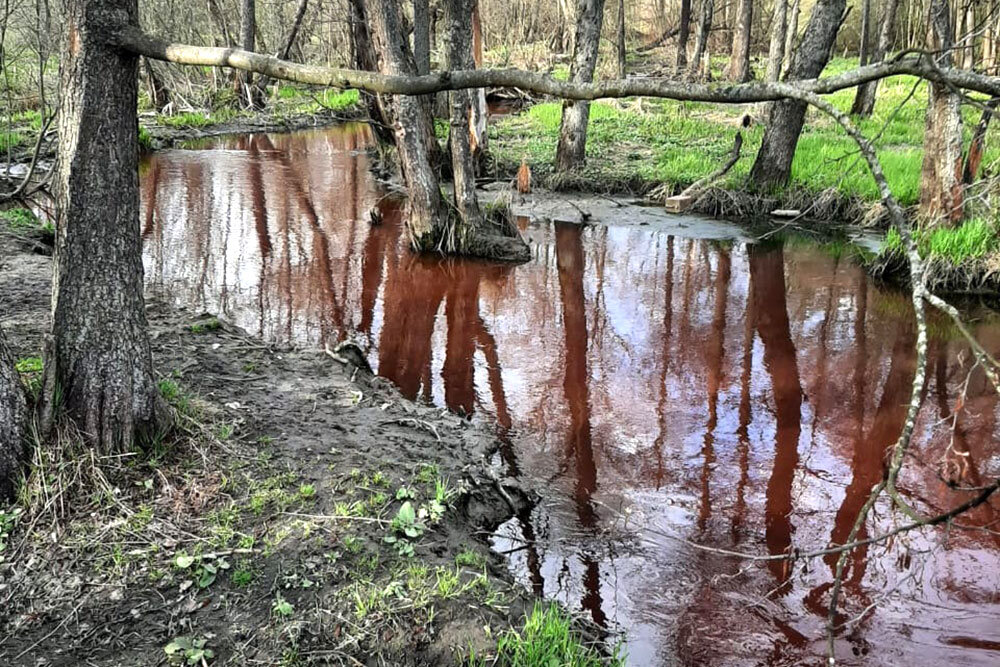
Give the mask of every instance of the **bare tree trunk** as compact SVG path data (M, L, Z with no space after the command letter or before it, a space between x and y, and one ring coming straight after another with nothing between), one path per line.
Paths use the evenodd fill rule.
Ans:
M444 214L438 178L432 167L431 157L433 152L426 129L431 121L422 102L417 96L391 96L392 124L402 173L409 193L406 219L412 247L423 250L433 250L436 239L433 233L435 226ZM395 0L369 0L364 7L370 28L374 51L379 61L378 71L384 74L402 75L414 73L415 67L405 47L405 38L402 31L400 8Z
M430 54L431 50L430 37L430 13L428 0L413 0L413 50L418 74L422 75L430 73Z
M678 28L678 36L676 60L676 71L679 73L685 70L687 66L687 45L689 40L691 11L691 0L681 0L679 21Z
M883 61L891 48L899 0L887 0L882 18L878 41L870 59L870 63L878 63ZM851 113L863 117L869 117L873 112L878 84L877 80L860 85L857 90L856 97L852 107Z
M785 56L785 45L788 26L788 6L786 0L775 0L774 12L772 19L772 27L770 39L766 75L766 81L773 82L779 80Z
M233 39L223 13L219 5L217 0L207 0L209 11L216 25L216 28L223 42L222 46L233 46Z
M928 82L929 92L924 141L924 155L921 173L920 213L927 219L936 222L957 223L964 217L963 186L961 97L947 84ZM951 50L953 46L949 4L947 0L931 0L927 27L927 49L938 54L935 59L939 67L947 68L953 66Z
M798 139L801 132L807 106L805 102L787 99L773 103L769 115L769 120L761 146L750 174L751 182L758 187L784 186L790 177L791 165ZM809 79L819 76L827 62L844 14L846 0L817 0L799 46L791 59L791 64L786 76L786 80Z
M714 10L714 0L702 0L701 12L696 39L695 49L692 61L691 75L695 76L704 73L705 78L710 78L710 71L707 65L702 69L702 62L706 55L708 39L711 33Z
M246 51L255 51L256 19L255 0L241 0L240 23L240 48ZM255 108L260 106L258 97L255 93L253 86L253 75L248 72L237 71L234 75L234 82L235 92L242 105L248 108Z
M154 67L148 59L143 59L143 63L146 73L148 82L151 101L153 106L158 112L162 112L170 103L170 96L169 91Z
M862 66L869 64L871 57L871 45L870 41L871 25L871 4L872 0L862 0L861 35L859 50L859 65ZM860 115L864 102L862 87L859 87L856 93L850 114L854 115Z
M753 0L739 0L736 18L737 24L734 35L731 56L726 73L727 78L736 82L747 82L753 77L750 68L750 47L752 23Z
M378 59L375 53L368 24L367 11L363 0L348 0L349 18L349 38L351 54L351 64L355 69L363 71L379 71ZM374 131L380 141L390 143L394 142L392 105L387 97L362 90L360 96L365 106Z
M796 41L798 37L798 31L800 11L800 0L793 0L791 5L784 51L786 63L791 63L796 46Z
M978 176L985 148L986 136L990 121L1000 103L1000 97L992 97L983 110L979 121L973 133L966 156L963 172L963 183L967 185L973 184Z
M603 16L604 0L578 0L576 35L574 42L574 60L570 74L572 81L592 82L596 67ZM556 167L558 171L567 171L582 165L585 160L586 139L589 119L590 102L566 100L563 104L560 132L556 157Z
M295 15L292 24L280 50L276 55L280 60L288 60L291 52L295 44L303 22L306 11L308 7L308 0L299 0ZM266 89L270 83L270 78L266 76L262 76L257 82L255 96L259 101L264 99Z
M58 208L54 261L52 323L46 351L42 422L47 431L58 408L75 420L86 438L103 453L121 452L162 432L169 424L169 415L153 376L145 308L139 214L137 98L137 56L107 43L125 26L138 24L137 0L73 0L68 4L67 41L64 52L57 166L54 179Z
M975 56L975 42L977 29L975 19L975 3L971 0L966 0L966 4L964 14L964 29L961 34L961 36L964 42L962 51L963 55L962 60L962 68L971 70L974 66Z
M14 366L14 361L7 347L3 332L0 329L0 502L9 500L13 497L17 480L25 457L27 410L24 392L17 372Z
M625 5L624 0L619 0L618 6L617 43L617 53L618 75L620 79L625 79L627 74L626 49L626 36Z
M481 88L473 91L470 124L472 154L479 157L487 148L487 132L488 110L485 89ZM483 64L483 40L481 14L479 6L479 0L474 0L471 14L472 28L472 64L476 68L481 68Z

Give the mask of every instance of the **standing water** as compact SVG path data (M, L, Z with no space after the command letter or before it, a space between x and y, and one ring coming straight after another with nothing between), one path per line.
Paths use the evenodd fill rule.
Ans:
M735 227L722 239L695 239L664 229L607 220L592 226L521 221L534 260L517 267L412 254L407 248L398 202L388 197L369 174L365 148L372 140L365 125L348 125L325 131L213 139L196 149L154 153L143 166L143 232L148 289L160 298L213 313L267 340L321 346L349 336L368 340L372 365L407 396L478 416L497 429L504 468L545 493L539 508L502 526L493 541L524 585L582 611L611 633L622 633L631 665L794 665L823 663L826 615L836 556L797 562L755 562L726 556L720 550L769 555L811 551L845 541L870 489L884 475L884 453L900 434L915 368L915 328L907 295L872 284L862 269L833 250L795 242L745 243ZM995 665L1000 663L1000 537L996 504L985 504L948 528L914 532L853 552L846 569L836 652L842 664L931 664ZM900 492L929 515L948 510L1000 475L996 399L959 336L944 320L931 317L927 387ZM982 309L969 314L976 334L991 353L1000 354L1000 319ZM909 521L880 503L859 538L874 535ZM382 225L370 226L366 212L375 205L383 215Z

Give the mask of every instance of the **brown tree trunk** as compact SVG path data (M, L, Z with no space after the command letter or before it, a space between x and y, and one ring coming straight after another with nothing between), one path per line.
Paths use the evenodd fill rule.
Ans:
M691 78L697 75L704 74L705 78L710 78L710 71L707 65L703 68L702 63L706 56L708 39L711 33L714 10L714 0L702 0L701 12L696 39L695 49L692 61Z
M363 71L379 71L378 59L375 53L364 0L348 0L349 39L352 65L355 69ZM390 143L394 142L392 106L387 97L364 91L359 94L365 106L374 131L381 142Z
M921 172L920 214L933 222L957 223L964 217L963 186L961 97L945 84L929 82L929 97L926 118L924 142L924 155ZM945 68L953 66L951 51L953 44L948 0L931 0L927 29L927 50L937 53L936 60L939 67Z
M691 0L681 0L679 21L678 28L678 37L676 59L676 71L679 73L685 70L687 66L687 44L689 40L690 28Z
M25 457L27 410L24 392L11 355L7 347L3 332L0 329L0 502L8 501L13 497L20 470Z
M488 110L485 89L481 88L473 91L470 121L469 125L471 136L471 147L473 155L479 157L487 148L487 132ZM481 68L483 64L483 37L481 15L478 0L473 3L471 15L472 35L472 60L469 67Z
M627 72L626 32L625 11L625 5L624 0L619 0L618 4L617 41L617 55L618 75L620 79L625 79Z
M216 28L222 41L222 45L228 47L233 45L233 40L227 23L224 15L219 5L217 0L207 0L209 11L216 25Z
M785 57L785 45L788 27L788 6L786 0L776 0L772 20L772 27L770 39L767 66L765 78L770 82L778 82Z
M789 179L792 161L804 120L807 104L796 100L783 100L773 103L769 113L769 120L761 146L750 174L751 182L761 188L785 185ZM819 76L827 62L844 14L846 0L817 0L799 46L791 58L791 62L786 80L809 79Z
M966 155L963 173L963 183L967 185L973 184L978 176L985 148L986 135L990 121L1000 103L1000 97L993 97L989 101L983 111L975 129Z
M730 80L742 83L750 80L752 76L750 69L750 47L752 23L753 0L739 0L736 17L737 23L734 35L731 56L725 76Z
M161 78L152 64L148 59L143 59L143 63L146 73L148 82L151 101L153 106L158 112L162 112L170 103L170 96L169 91Z
M59 210L55 243L51 335L46 346L43 428L48 429L58 408L75 420L84 436L103 453L120 452L160 434L169 424L169 415L153 376L145 307L139 217L137 97L137 56L107 43L122 27L138 24L137 0L74 0L68 4L67 38L62 65L62 105L60 114L57 168L53 179Z
M592 82L596 67L603 16L604 0L578 0L576 35L574 42L574 59L570 74L572 81ZM590 102L566 100L563 104L560 132L556 157L556 167L558 171L568 171L584 164Z
M871 63L882 62L892 46L894 31L899 0L887 0L880 25L879 37L870 60ZM869 117L873 112L878 84L877 80L860 85L857 90L856 97L852 107L851 113L863 117Z
M308 5L308 0L299 0L295 15L292 24L281 48L276 55L280 60L288 60L298 37ZM270 77L262 76L258 81L256 85L257 91L255 94L258 100L264 99L266 89L270 83Z

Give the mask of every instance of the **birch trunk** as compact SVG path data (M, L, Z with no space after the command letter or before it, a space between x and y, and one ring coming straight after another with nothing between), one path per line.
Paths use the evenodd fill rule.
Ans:
M592 81L596 67L603 16L604 0L579 0L577 8L577 19L576 36L574 42L574 60L569 77L574 81L587 82ZM590 102L567 100L563 102L560 132L556 157L556 167L558 171L569 171L584 164L587 132L588 128Z

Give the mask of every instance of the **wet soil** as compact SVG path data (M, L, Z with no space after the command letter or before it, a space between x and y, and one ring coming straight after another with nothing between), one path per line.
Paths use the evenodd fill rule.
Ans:
M506 516L527 506L527 495L509 479L502 494L490 459L497 446L493 435L450 412L407 400L387 381L333 360L320 349L264 341L202 312L178 307L153 297L148 306L155 369L184 391L182 430L160 458L108 474L118 499L109 505L67 495L59 500L74 505L55 521L48 510L37 514L29 531L15 531L0 559L0 665L164 665L164 647L178 636L203 637L218 658L212 664L268 664L307 659L325 664L450 664L473 647L488 652L491 640L483 628L505 629L522 618L527 598L510 586L503 563L485 549L485 540ZM20 240L0 233L0 320L16 358L38 355L48 316L51 261ZM414 543L415 556L397 557L383 541L397 506L396 489L411 488L414 504L434 495L434 483L443 480L455 491L442 518ZM175 555L209 553L253 575L249 585L221 575L210 587L192 586L187 572L177 568ZM372 595L379 604L364 617L357 614L355 596ZM439 578L453 573L464 589L440 595ZM276 599L288 600L295 610L287 620L275 614ZM343 519L344 506L368 508L365 512ZM262 513L246 511L256 502L263 503ZM147 508L152 518L133 523Z

